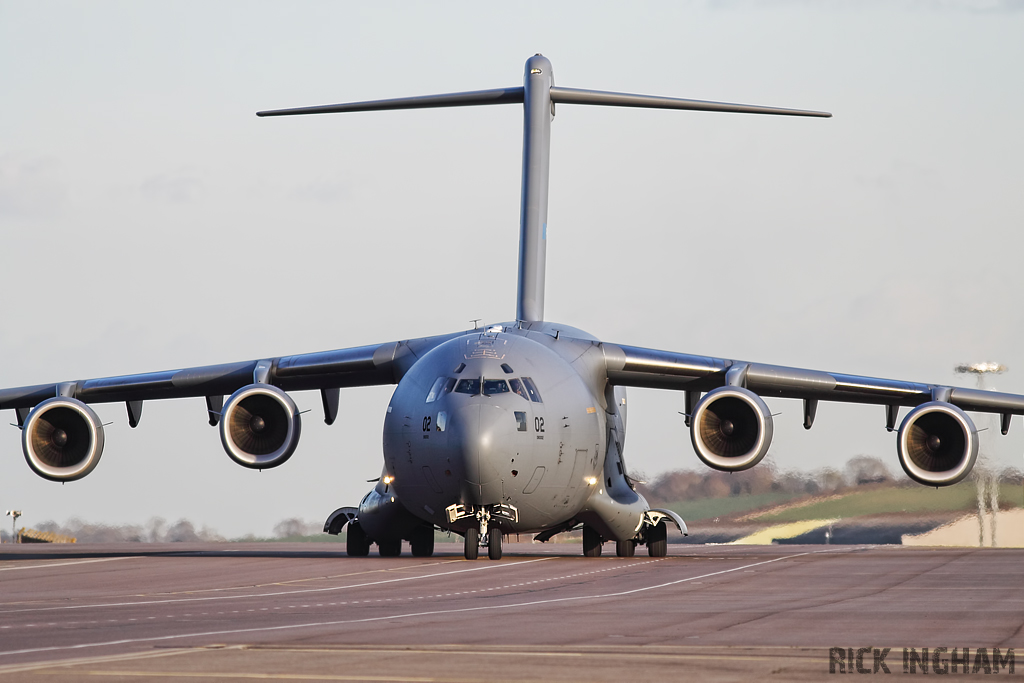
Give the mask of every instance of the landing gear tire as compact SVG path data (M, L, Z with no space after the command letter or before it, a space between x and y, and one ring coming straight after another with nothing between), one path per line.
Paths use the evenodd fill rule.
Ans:
M619 557L635 557L636 543L633 539L626 539L628 540L616 541L616 555Z
M465 537L464 556L466 560L475 560L478 558L479 548L479 531L476 527L471 527L465 531Z
M364 557L368 556L370 548L370 543L361 527L357 521L353 521L348 523L346 539L346 547L347 555L351 557Z
M655 526L650 528L647 533L647 541L648 553L650 557L667 557L667 528L665 522L661 522Z
M490 560L500 560L502 556L502 541L503 539L501 529L495 526L491 526L488 531L488 556Z
M583 554L587 557L599 557L602 553L603 540L596 530L586 525L583 528Z
M433 526L422 526L414 529L410 541L411 549L413 557L431 557L434 550L434 531Z
M387 541L378 541L378 552L381 557L397 557L401 555L402 547L402 541L400 537L399 539Z

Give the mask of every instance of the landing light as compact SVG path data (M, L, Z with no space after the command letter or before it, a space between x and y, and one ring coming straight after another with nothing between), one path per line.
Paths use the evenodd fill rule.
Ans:
M597 477L590 477L586 479L587 483L591 486L596 485L597 481Z
M383 479L383 483L388 484L392 483L394 481L394 477L390 475L386 475Z

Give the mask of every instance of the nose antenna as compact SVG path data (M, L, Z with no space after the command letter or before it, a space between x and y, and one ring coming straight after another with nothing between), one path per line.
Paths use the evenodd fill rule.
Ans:
M262 117L507 104L524 104L524 120L519 259L516 321L525 322L542 321L544 313L550 133L555 104L588 105L811 117L832 117L828 112L612 92L558 87L554 85L551 61L537 53L526 61L523 86L464 92L261 111L256 115Z

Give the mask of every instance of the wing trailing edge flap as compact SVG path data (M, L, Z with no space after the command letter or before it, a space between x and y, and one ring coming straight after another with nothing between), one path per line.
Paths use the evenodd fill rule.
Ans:
M686 391L691 396L728 384L738 384L762 396L886 405L891 406L915 406L933 400L935 395L942 394L952 403L965 410L1011 415L1024 413L1024 396L1019 395L869 377L731 360L628 346L602 343L609 381L615 385ZM805 414L805 426L813 421L814 408L810 408L810 418Z

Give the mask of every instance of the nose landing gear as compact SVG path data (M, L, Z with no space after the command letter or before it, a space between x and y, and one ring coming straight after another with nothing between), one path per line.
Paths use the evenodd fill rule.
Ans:
M455 504L446 509L450 523L462 519L476 519L476 526L469 526L464 535L464 557L468 560L478 559L480 547L486 546L488 550L488 558L492 560L499 560L502 556L503 532L496 523L492 523L492 519L503 519L513 523L518 521L518 511L514 506L501 504L477 508L467 507L460 504Z
M499 560L502 556L502 534L500 528L496 526L491 526L487 531L484 543L481 543L481 536L477 528L471 527L466 531L465 536L464 557L468 560L476 560L478 557L480 545L486 545L488 550L488 558L492 560Z

